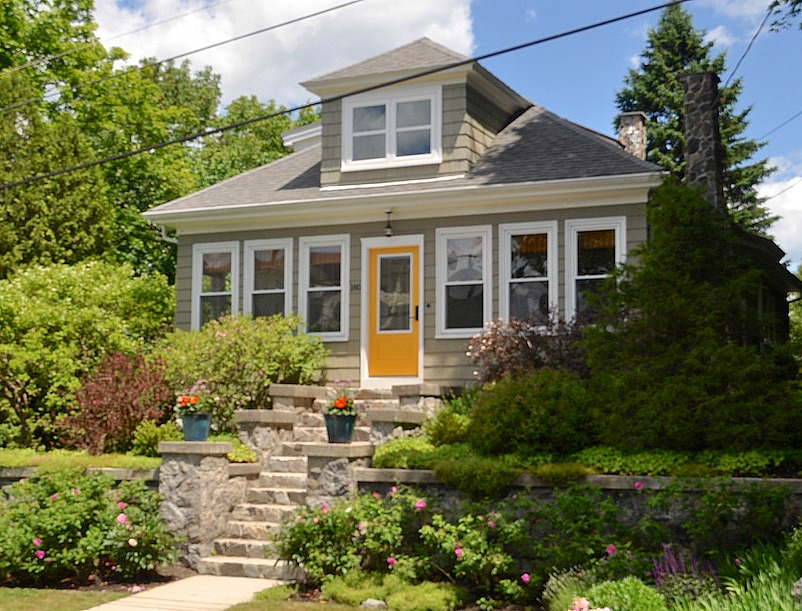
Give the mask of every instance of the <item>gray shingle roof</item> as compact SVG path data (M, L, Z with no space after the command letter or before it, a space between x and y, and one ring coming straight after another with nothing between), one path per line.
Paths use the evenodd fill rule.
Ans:
M468 58L436 43L427 38L422 38L408 44L342 69L311 79L306 82L320 82L339 79L359 77L398 71L401 66L404 71L419 71L447 65L469 59Z
M449 189L474 188L478 186L523 183L658 172L660 168L652 163L640 160L625 151L617 141L564 119L534 104L497 135L484 154L467 175L447 182ZM432 185L427 182L327 190L321 190L319 181L321 148L317 145L224 181L200 191L154 208L156 212L200 210L225 206L335 199L342 199L350 194L363 195L417 192L430 189Z

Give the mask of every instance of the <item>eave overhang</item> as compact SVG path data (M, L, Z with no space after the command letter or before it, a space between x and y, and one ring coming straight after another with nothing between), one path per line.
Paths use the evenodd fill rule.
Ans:
M355 189L351 192L310 199L290 199L260 203L232 204L200 208L156 209L145 212L144 217L153 223L176 229L182 235L215 233L233 231L350 225L383 219L386 210L392 209L394 220L509 213L514 212L646 203L649 190L662 183L664 172L647 173L509 184L437 186L406 191L367 194Z

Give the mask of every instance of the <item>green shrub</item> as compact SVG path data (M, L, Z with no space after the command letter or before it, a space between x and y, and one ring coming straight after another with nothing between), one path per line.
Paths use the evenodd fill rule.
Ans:
M182 432L174 421L169 421L163 424L159 424L152 420L144 420L136 428L133 435L131 453L135 455L155 457L161 456L158 450L159 443L163 441L180 441L184 438Z
M553 486L564 486L582 479L596 472L593 469L577 463L547 463L533 469L531 473Z
M439 480L445 484L478 499L487 498L498 498L502 497L513 481L523 472L522 468L507 463L499 459L479 456L470 456L459 459L443 460L434 460L433 468Z
M214 434L209 436L209 441L218 442L227 442L232 444L232 450L227 455L228 461L234 463L254 463L258 461L258 455L256 451L250 448L240 439L236 435L228 433Z
M434 447L426 436L397 438L377 447L372 460L372 465L377 468L422 469L432 469L435 462L443 460L460 460L472 456L472 449L466 444L456 444Z
M366 574L359 571L352 571L347 574L327 581L321 586L321 594L337 602L357 607L368 598L382 600L388 604L389 608L400 611L450 611L465 603L465 592L450 584L426 582L414 585L403 581L395 575L379 574Z
M238 409L265 408L269 406L268 388L272 383L307 384L317 381L328 354L320 338L298 332L301 321L297 316L258 317L229 316L207 323L202 329L188 332L177 331L166 338L157 353L167 365L167 378L176 392L186 392L199 380L203 380L211 392L220 397L219 406L213 416L213 426L220 431L234 431L233 412Z
M627 577L617 581L606 581L591 586L586 592L585 597L593 607L606 607L613 611L668 611L666 598L656 590L634 577Z
M470 444L483 454L496 455L515 453L525 455L547 452L568 453L576 451L588 444L592 439L587 410L588 403L584 383L577 377L564 372L544 369L520 375L503 378L491 386L485 387L478 396L471 413L471 424L468 437Z
M452 411L446 406L437 411L435 415L424 423L423 429L432 444L436 446L465 442L470 425L470 416L461 414Z
M61 470L43 473L36 477L12 485L0 505L0 578L11 583L52 584L64 579L85 579L92 574L130 577L156 569L158 564L174 562L176 557L176 539L160 518L159 508L160 496L138 481L126 481L116 484L111 478L96 474L86 474L81 470Z
M592 579L589 573L580 567L573 567L568 569L554 572L549 575L541 596L542 600L547 606L548 611L570 611L573 607L573 600L578 597L592 585Z
M585 448L573 454L570 459L575 462L588 466L600 472L608 474L639 475L666 475L672 473L690 460L691 455L687 453L664 450L634 451L608 446L595 446Z
M86 262L70 266L57 265L21 269L0 282L0 421L6 424L2 432L6 446L38 447L59 447L56 420L71 413L74 403L74 396L83 375L94 370L104 354L115 352L130 354L150 345L169 330L172 322L174 303L173 289L161 275L135 277L130 266L98 262Z

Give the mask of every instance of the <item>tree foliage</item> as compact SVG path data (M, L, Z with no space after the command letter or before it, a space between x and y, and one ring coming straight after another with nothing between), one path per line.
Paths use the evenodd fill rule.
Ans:
M71 412L74 394L85 372L92 371L106 352L133 353L164 335L170 328L174 304L173 290L162 275L134 276L130 266L99 262L85 262L71 266L62 264L21 269L0 282L0 445L51 446L57 442L55 425L59 418Z
M180 64L146 59L129 68L119 63L128 56L120 47L104 48L95 34L94 0L6 0L0 10L0 186L156 145L232 122L263 116L280 110L272 100L264 105L251 96L233 101L220 117L220 77L208 67L195 71L187 60ZM313 113L304 113L296 120L282 114L238 130L188 143L153 148L145 153L101 164L96 167L0 191L0 278L24 263L75 262L104 252L116 261L130 263L139 274L157 271L174 278L175 248L163 240L160 229L144 221L141 212L224 178L268 162L288 153L280 139L281 130L316 119Z
M770 6L776 18L772 25L773 29L777 29L789 26L791 21L799 17L802 12L802 0L774 0ZM800 22L799 28L802 29L802 22Z
M680 4L673 4L664 9L656 28L649 31L647 45L641 56L640 68L630 70L625 79L625 87L616 95L616 104L621 111L643 111L647 117L647 159L660 165L681 180L685 172L683 121L683 89L679 78L682 73L697 71L711 71L720 76L725 72L725 55L711 56L713 42L705 42L705 32L694 28L691 16ZM725 154L724 166L724 194L733 219L745 229L764 234L777 217L772 217L757 194L756 188L773 170L766 160L749 162L763 144L744 136L751 107L739 111L736 107L743 85L741 79L736 79L720 89L719 127Z
M654 193L647 212L653 238L632 254L639 264L623 266L597 301L598 324L586 330L585 346L591 368L595 415L603 442L618 445L690 450L706 449L739 449L773 445L787 448L802 440L794 423L798 416L800 394L794 385L795 366L782 348L755 344L748 340L760 335L753 305L760 281L759 272L751 267L728 220L711 208L699 192L669 182Z

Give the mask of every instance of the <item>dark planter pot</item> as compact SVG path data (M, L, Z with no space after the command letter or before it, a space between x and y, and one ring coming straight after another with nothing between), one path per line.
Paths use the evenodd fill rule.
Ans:
M337 416L328 414L324 414L324 416L329 443L350 443L352 439L356 416Z
M210 429L211 414L207 413L190 413L182 416L184 437L186 441L207 441Z

